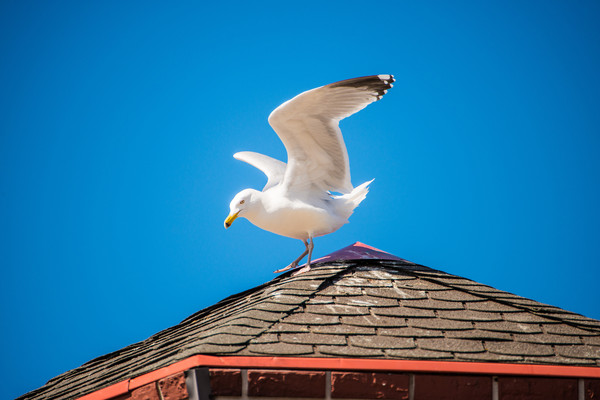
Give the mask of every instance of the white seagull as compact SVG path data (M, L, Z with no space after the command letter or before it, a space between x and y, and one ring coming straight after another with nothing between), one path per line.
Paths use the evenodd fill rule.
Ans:
M288 164L265 155L247 151L235 153L233 157L260 169L267 177L267 183L262 191L244 189L235 196L230 204L230 212L224 223L227 229L237 217L244 217L259 228L284 236L301 240L306 248L302 254L288 266L275 272L280 272L297 267L301 259L308 254L306 266L295 273L299 274L309 270L314 242L314 238L334 232L347 222L353 211L365 198L372 180L353 188L351 181L348 155L339 125L339 121L361 110L369 104L382 98L394 81L393 76L385 74L362 77L340 81L304 92L277 107L269 116L268 121L285 146L288 157Z

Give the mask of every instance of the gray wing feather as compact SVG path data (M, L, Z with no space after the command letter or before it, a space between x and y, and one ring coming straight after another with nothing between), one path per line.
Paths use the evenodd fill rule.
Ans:
M263 189L263 192L281 182L285 173L286 167L286 163L285 163L273 158L259 153L247 151L234 153L234 158L247 163L262 171L267 177L267 183Z
M304 92L276 108L269 117L269 122L282 141L288 153L288 165L282 183L289 189L331 191L335 192L348 193L352 190L348 155L339 125L339 121L361 110L371 103L380 99L392 85L394 78L390 75L375 75L337 82Z

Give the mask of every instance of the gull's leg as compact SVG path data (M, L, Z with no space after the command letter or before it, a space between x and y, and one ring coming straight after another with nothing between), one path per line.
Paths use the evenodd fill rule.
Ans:
M314 240L313 238L309 238L308 244L307 249L308 247L308 252L307 265L310 269L312 254L312 253L314 246Z
M307 263L304 267L297 271L292 274L292 276L294 276L310 271L311 268L310 263L311 263L312 251L314 247L314 239L313 239L309 237L309 240L307 246L307 250L308 254Z
M295 260L289 265L287 267L274 271L274 273L279 273L297 267L300 260L305 257L308 252L309 254L309 243L306 242L308 241L303 240L303 242L306 248L304 252ZM309 261L310 263L310 258Z

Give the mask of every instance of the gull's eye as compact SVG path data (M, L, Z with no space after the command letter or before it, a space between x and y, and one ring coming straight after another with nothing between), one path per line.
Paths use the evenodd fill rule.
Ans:
M245 203L245 200L241 200L239 204L241 205Z

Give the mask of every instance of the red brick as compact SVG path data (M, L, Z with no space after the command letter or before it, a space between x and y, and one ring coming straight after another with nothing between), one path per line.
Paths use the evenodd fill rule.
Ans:
M131 392L131 400L161 400L156 387L156 383L153 382L146 385L140 387L136 389Z
M332 372L332 398L374 399L392 399L397 400L404 399L408 399L409 383L409 376L402 374L343 372Z
M238 369L210 369L210 380L211 392L213 396L241 396L242 381L241 376L241 371Z
M415 375L415 400L427 399L446 400L452 400L456 399L467 400L492 400L492 378L483 376L438 375Z
M585 397L584 395L585 400L599 400L600 398L600 379L585 379Z
M558 400L577 400L578 396L578 390L577 379L553 378L514 377L513 377L498 377L499 397L500 400L545 400L549 399Z
M248 370L248 396L278 397L293 397L316 398L323 398L325 395L325 372L299 371L281 371L259 370Z
M186 400L188 396L184 373L182 371L181 373L175 374L162 379L158 383L160 391L164 400Z

